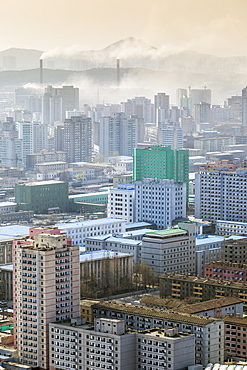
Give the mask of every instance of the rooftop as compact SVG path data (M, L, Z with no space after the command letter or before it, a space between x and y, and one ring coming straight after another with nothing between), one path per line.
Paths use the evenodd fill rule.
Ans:
M102 301L95 304L94 303L92 308L109 309L120 311L128 313L152 317L157 317L165 319L172 321L184 322L197 325L204 325L212 323L219 320L218 319L188 314L168 311L152 308L119 303L115 301Z
M22 225L9 225L7 226L0 226L0 239L6 239L21 236L29 235L29 231L30 227Z
M127 253L119 252L107 250L99 250L97 251L93 251L80 254L80 263L87 261L97 260L105 258L125 257L131 256L133 254Z
M111 224L116 223L118 224L127 222L125 220L113 218L100 218L102 219L98 219L83 221L79 222L79 221L74 222L60 223L53 225L56 226L60 229L65 229L85 227L98 226L106 224Z
M172 229L159 230L151 231L147 233L148 237L151 233L154 237L155 235L160 236L166 236L179 234L184 233L182 234L187 233L187 230L182 229L178 228L170 228Z

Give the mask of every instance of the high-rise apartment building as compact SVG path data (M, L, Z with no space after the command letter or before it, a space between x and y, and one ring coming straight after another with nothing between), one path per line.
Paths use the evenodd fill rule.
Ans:
M166 124L160 124L160 128L161 134L160 136L161 142L160 144L164 146L170 146L172 150L181 149L183 149L183 129L176 125L171 126Z
M153 146L143 149L134 149L133 167L133 181L140 181L144 178L170 179L174 179L175 182L186 182L187 186L187 197L188 195L189 164L189 150L184 149L178 150L173 150L169 147L157 146Z
M70 119L66 119L64 125L64 132L63 136L64 144L64 150L66 153L68 162L92 162L92 122L91 118L88 118L84 116L75 116Z
M30 230L30 235L28 239L18 240L14 241L13 246L13 291L14 325L15 345L18 349L19 358L23 364L28 364L40 369L49 369L49 332L48 323L79 317L79 246L71 246L71 240L67 239L65 233L56 228L39 228Z
M154 100L155 120L156 125L157 125L166 121L169 117L169 95L166 95L166 93L158 93L158 94L154 96Z
M247 125L247 87L245 87L242 91L242 123L243 125Z
M172 179L162 179L158 180L154 178L145 178L141 181L135 181L135 217L136 221L144 221L156 224L157 229L165 229L171 226L174 219L179 218L186 218L186 183L177 183Z
M72 86L64 86L60 88L55 88L51 86L46 86L42 101L42 117L43 123L53 126L55 121L65 122L66 115L66 111L71 111L75 109L78 110L79 108L79 89Z
M22 140L18 138L18 131L16 130L15 123L12 117L7 117L6 121L1 121L0 124L0 162L1 166L12 167L22 166Z
M138 135L139 123L137 118L135 117L126 118L125 113L116 113L111 116L107 117L102 117L100 122L99 135L99 144L100 154L107 156L116 154L120 155L133 156L133 151L137 144L138 140Z
M243 222L247 222L247 174L247 168L239 168L232 172L225 167L219 168L203 170L196 174L195 181L195 217L201 219L213 222L220 220Z

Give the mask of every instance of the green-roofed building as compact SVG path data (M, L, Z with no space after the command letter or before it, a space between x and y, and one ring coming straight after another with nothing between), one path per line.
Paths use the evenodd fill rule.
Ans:
M188 199L188 193L189 171L189 150L187 149L172 150L169 146L153 146L143 149L134 149L133 164L133 181L142 181L143 178L157 178L158 180L163 179L174 179L175 182L186 182L187 186L187 201Z
M158 275L160 275L166 272L170 273L175 272L182 274L189 273L195 274L196 241L196 224L191 222L182 222L178 224L178 228L174 228L162 230L151 231L145 234L142 240L142 247L141 260L146 264ZM176 296L172 297L176 299Z

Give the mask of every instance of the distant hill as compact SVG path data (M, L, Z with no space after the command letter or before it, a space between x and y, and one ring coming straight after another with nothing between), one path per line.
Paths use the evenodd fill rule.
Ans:
M17 69L17 70L28 69L38 68L40 56L43 54L43 51L31 49L14 48L10 48L0 52L0 66L2 66L2 70Z
M148 45L141 40L131 37L116 42L100 50L86 50L76 49L72 53L71 49L59 51L55 50L45 53L44 58L44 84L51 84L55 85L70 84L80 87L85 100L90 96L98 95L100 99L105 99L109 102L129 98L134 95L144 95L151 98L159 91L164 91L173 96L173 103L175 103L175 92L178 87L185 87L200 88L206 84L212 91L212 102L218 104L228 97L240 93L243 87L247 85L247 57L221 57L190 51L185 51L178 53L171 53ZM0 88L20 86L29 83L39 83L39 60L44 51L12 48L0 52ZM121 82L119 90L117 86L116 58L120 59ZM8 65L14 67L6 70Z

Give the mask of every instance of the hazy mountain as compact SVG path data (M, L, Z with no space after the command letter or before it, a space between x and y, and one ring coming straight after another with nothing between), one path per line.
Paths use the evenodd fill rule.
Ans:
M101 101L115 102L137 95L144 95L151 98L158 91L164 91L172 96L172 102L175 103L175 92L177 87L185 87L200 88L206 84L213 92L213 103L218 103L232 95L238 94L247 83L247 57L218 57L191 51L182 51L178 53L171 53L167 50L158 49L134 38L127 38L116 42L100 50L83 50L79 49L55 50L44 53L38 50L16 49L10 49L0 52L0 68L3 61L10 64L16 62L16 70L22 66L23 71L6 71L0 72L0 87L3 88L7 86L12 87L29 83L39 83L39 61L40 57L44 58L44 84L73 84L79 87L85 103L89 97L93 99L97 95ZM121 82L119 89L117 83L116 58L120 59Z
M0 68L3 70L16 70L27 69L38 68L40 56L43 54L43 51L31 49L11 48L0 52Z

